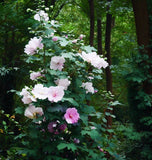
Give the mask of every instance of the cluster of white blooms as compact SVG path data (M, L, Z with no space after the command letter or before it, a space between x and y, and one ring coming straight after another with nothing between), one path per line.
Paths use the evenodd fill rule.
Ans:
M88 54L83 51L82 54L79 55L84 59L82 60L89 62L87 63L91 63L91 66L92 64L95 68L102 69L100 68L105 68L109 65L108 64L104 59L105 58L101 58L99 55L98 56L96 52L94 52L88 53Z
M67 89L71 82L67 79L57 79L55 82L57 85L63 87L64 90L68 90Z
M22 100L24 104L30 104L25 111L24 115L30 118L33 118L35 113L39 114L40 116L41 114L39 113L42 113L42 109L41 107L35 108L35 106L31 105L32 102L36 102L37 100L38 99L43 100L48 98L49 101L53 103L54 102L56 102L61 101L64 95L64 87L62 86L52 86L48 88L43 86L42 84L36 84L32 90L31 92L30 92L26 90L30 90L31 89L27 87L23 88L20 94L22 96L23 96Z
M92 82L85 82L87 83L82 83L82 87L86 89L86 93L90 93L89 92L93 94L94 92L95 94L95 92Z
M48 21L49 19L49 17L47 13L44 12L46 11L40 10L39 12L34 15L34 19L38 21L45 20L43 21Z
M24 51L26 54L31 55L35 55L33 54L37 53L37 49L43 49L43 44L41 43L42 39L43 38L39 38L35 37L33 38L31 38L28 44L25 46Z
M24 115L27 117L32 118L37 114L42 115L42 108L38 107L36 108L30 103L35 102L39 99L42 100L47 99L51 102L56 102L61 101L64 95L64 90L67 90L67 88L70 84L70 81L67 79L59 79L54 82L58 85L56 86L52 86L48 88L43 86L42 84L37 84L33 87L32 91L31 89L27 87L23 88L20 94L22 96L23 96L22 100L24 104L30 104L25 111ZM35 37L33 37L25 47L24 52L30 55L32 55L36 53L37 51L37 49L41 49L43 48L43 44L41 43L42 39L40 37L39 39ZM60 56L55 56L51 58L50 67L50 69L62 71L65 61L64 57ZM30 79L33 80L41 76L44 76L40 73L42 72L32 72L30 75ZM34 16L38 18L38 15L36 15ZM42 11L41 13L43 13Z
M23 96L22 100L24 104L28 104L32 102L36 102L37 99L39 99L43 100L48 98L49 101L53 102L57 102L61 100L62 100L62 99L64 95L64 87L62 86L52 86L48 88L49 87L45 87L41 84L36 84L32 90L30 92L26 90L31 90L27 87L23 88L20 94L22 96Z
M32 102L36 102L39 98L39 100L43 100L48 99L51 103L55 102L56 103L62 100L65 90L67 90L71 82L67 79L69 78L65 78L63 79L58 79L54 81L57 86L53 86L47 87L43 86L43 84L35 84L35 86L31 89L27 87L23 88L20 94L22 96L22 100L24 104L29 104L29 106L25 111L24 115L29 118L34 119L37 114L41 116L43 115L43 109L40 107L35 107L32 103ZM95 52L89 53L82 52L80 55L84 61L86 61L96 68L100 69L102 68L106 68L109 64ZM29 55L33 55L39 51L36 50L41 49L43 49L42 38L39 38L35 37L31 39L30 39L29 43L25 46L24 52ZM62 71L63 67L64 67L65 59L63 56L54 56L51 58L50 65L50 69ZM82 86L86 91L86 93L95 93L95 90L93 86L92 82L87 82L82 84L81 88ZM34 17L35 19L39 21L43 18L43 20L48 20L48 14L43 11L39 11ZM30 75L30 79L33 80L37 79L39 77L43 77L45 76L41 74L42 72L38 71L40 72L32 72ZM72 121L68 121L68 123L75 123L78 121L79 117L78 112L77 114L77 118ZM57 36L52 38L53 42L58 40ZM80 35L79 39L82 40L84 36L85 35ZM75 114L77 112L71 107L70 113L71 113L71 109ZM65 116L65 120L66 118L67 120L69 115L67 111L67 116ZM73 43L77 43L77 39L71 42ZM93 76L88 78L93 79ZM71 120L71 117L68 118Z

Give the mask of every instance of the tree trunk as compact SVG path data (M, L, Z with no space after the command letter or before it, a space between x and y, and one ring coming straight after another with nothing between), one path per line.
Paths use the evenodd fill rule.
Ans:
M102 33L101 20L102 19L98 18L97 23L97 35L98 49L98 54L101 55L102 55Z
M108 13L107 12L106 19L106 27L105 42L105 48L107 60L109 65L106 69L106 88L108 92L109 90L112 94L112 74L110 69L111 61L110 45L111 43L111 37L112 21L112 15ZM111 128L112 124L112 117L110 116L108 116L106 117L107 121L107 128ZM106 110L106 112L108 112L112 114L112 111L110 110ZM111 2L111 0L108 0L108 2ZM109 8L108 9L109 11Z
M151 38L150 34L149 17L148 12L147 1L145 0L132 0L133 7L135 19L136 28L137 40L139 46L144 46L144 50L140 50L140 52L148 55L149 57L149 59L152 55L152 53L150 47L149 48L150 42L150 38ZM144 88L145 93L150 94L152 94L152 83L150 83L147 81L145 81L143 85L143 90ZM149 73L152 77L152 71L150 68L149 71Z
M152 156L149 151L151 151L152 150L152 146L151 125L152 117L151 119L152 111L152 98L151 100L152 92L152 66L150 61L149 61L152 57L152 52L150 47L151 43L150 26L151 28L150 23L152 23L152 21L150 17L151 15L151 10L147 9L152 6L150 6L151 0L132 0L133 9L134 13L136 29L137 39L138 45L140 46L139 49L137 56L134 57L138 59L135 61L136 69L139 73L135 72L137 71L132 71L138 76L142 75L143 77L141 82L137 82L132 79L129 82L130 91L129 94L130 118L134 125L134 128L140 133L142 133L141 136L140 140L138 140L137 144L143 144L136 151L134 148L133 153L134 153L138 155L138 159L142 159L151 160Z
M90 13L90 38L89 42L90 46L93 46L94 34L94 0L87 0L89 1Z

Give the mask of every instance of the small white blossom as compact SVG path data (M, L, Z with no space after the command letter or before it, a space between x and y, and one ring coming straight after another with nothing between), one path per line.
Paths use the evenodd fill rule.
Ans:
M51 25L55 25L57 22L58 21L52 20L51 21Z
M33 80L37 79L38 77L42 76L41 72L32 72L30 75L30 79Z
M55 41L53 42L58 41L58 37L53 37L52 40Z
M43 21L48 21L49 19L47 12L46 14L45 11L41 10L39 12L34 15L34 19L38 21L45 20Z
M86 89L86 93L90 92L91 93L93 94L94 92L94 88L92 82L85 82L87 83L82 83L82 87Z
M67 79L59 79L54 82L59 86L63 87L65 91L66 89L67 91L67 89L71 82Z
M61 101L64 95L64 92L63 87L59 86L55 86L57 87L50 87L48 93L48 100L52 102L56 102Z
M44 9L47 11L49 11L49 8L47 7Z
M71 42L73 43L77 43L77 39L76 39Z
M42 84L36 84L33 89L32 92L32 93L34 96L35 97L39 99L42 99L43 100L47 98L48 94L48 88L43 86Z
M80 34L79 38L81 41L84 37L84 35L82 34Z
M27 107L24 113L25 116L31 119L37 118L36 117L37 114L41 116L44 114L43 111L44 110L40 107L36 107L30 104L29 107Z
M36 99L32 96L28 90L30 90L26 85L25 89L24 87L20 93L21 96L23 96L22 101L24 104L28 104L32 102L32 101L36 102Z
M42 49L43 48L43 44L41 43L42 39L43 38L39 38L39 39L36 37L32 38L31 38L28 44L25 46L24 51L26 53L29 55L35 55L33 54L37 53L37 49Z
M65 61L64 57L56 56L55 56L51 58L50 67L52 69L61 71L63 68Z

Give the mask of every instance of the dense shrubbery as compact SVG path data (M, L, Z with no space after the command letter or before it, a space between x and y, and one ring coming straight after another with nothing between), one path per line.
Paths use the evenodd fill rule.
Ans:
M151 66L151 59L146 55L136 54L133 50L136 45L134 23L127 23L134 20L132 8L126 3L114 1L109 3L102 2L97 8L102 10L102 31L104 32L106 10L107 6L111 7L110 13L113 14L116 20L113 25L111 49L113 65L110 67L113 75L113 87L114 93L123 104L122 105L116 100L111 93L104 91L104 69L107 65L106 60L96 54L96 49L92 47L84 45L83 38L87 42L89 35L89 19L83 12L87 10L87 16L89 15L86 5L80 1L75 1L80 7L74 4L65 5L70 1L43 1L35 0L32 2L28 0L23 1L17 0L11 2L11 1L0 2L1 15L0 18L1 25L0 32L1 39L0 46L0 83L1 88L0 101L0 141L2 145L0 147L0 159L4 160L53 159L104 159L125 159L129 160L138 159L151 159L151 141L152 137L151 132L151 96L143 89L146 81L151 84L151 77L148 70ZM111 113L105 111L112 108L108 106L117 106L117 109L114 107L118 122L114 121L112 129L108 129L106 117ZM57 21L49 21L49 17L56 17L59 13L64 5L65 6L58 18L65 25L61 26ZM126 97L127 87L129 88L128 96L130 109L128 107L128 102ZM20 90L15 92L18 94L14 96L14 90L8 91L12 89ZM85 31L86 36L81 34L81 30ZM30 10L25 10L30 7L35 11ZM71 11L74 6L73 13L71 17ZM39 4L41 9L36 9ZM102 34L102 39L104 39L105 34ZM123 82L127 79L129 83ZM77 34L76 38L72 33ZM88 0L84 2L88 5ZM132 56L134 60L131 62ZM14 115L14 107L16 112ZM109 115L114 118L114 115ZM125 75L124 79L121 78ZM77 29L83 27L83 29ZM128 113L130 114L130 120ZM96 45L96 40L94 39Z
M149 69L151 68L152 64L152 60L145 54L138 53L134 58L132 64L132 69L131 73L127 75L127 79L129 83L129 89L128 96L130 108L130 112L131 121L134 125L135 131L139 132L140 138L135 139L136 141L137 146L133 148L132 148L131 152L134 153L137 149L140 154L138 154L138 158L151 159L152 159L151 148L152 150L151 141L152 135L151 131L152 117L151 118L152 110L151 108L152 104L152 96L148 93L147 92L145 87L144 89L145 84L148 82L149 84L152 83L151 79L152 79L151 75L149 73Z
M34 15L35 23L35 29L30 31L35 34L35 37L30 39L24 50L25 54L25 61L29 64L35 64L36 66L29 76L32 81L33 81L30 86L25 86L22 90L19 95L22 96L22 100L25 105L22 107L15 108L17 113L24 114L27 118L23 127L21 134L16 137L16 140L20 140L21 144L17 154L25 155L25 159L68 159L105 159L106 155L109 154L115 156L113 139L108 139L108 132L114 132L110 129L106 129L105 122L106 124L105 114L100 112L97 112L94 107L90 105L91 96L97 92L98 92L95 85L96 80L101 79L102 69L106 68L108 64L104 59L96 54L93 47L84 46L82 38L83 38L83 34L77 39L71 39L69 35L61 35L61 33L57 31L60 25L55 21L48 21L48 14L41 10ZM110 102L111 106L114 103ZM109 106L105 106L106 109ZM100 124L98 119L100 119Z

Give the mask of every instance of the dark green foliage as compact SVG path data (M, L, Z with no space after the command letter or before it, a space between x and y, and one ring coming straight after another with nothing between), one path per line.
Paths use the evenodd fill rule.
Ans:
M20 159L24 159L22 156L16 155L18 144L16 140L14 140L14 135L15 137L19 133L17 121L10 118L13 113L17 100L13 92L10 92L10 90L15 89L19 89L20 87L27 79L26 77L28 68L24 68L25 63L23 61L21 56L24 51L24 47L30 37L30 34L28 34L28 27L32 25L34 21L30 17L32 16L31 13L27 13L26 11L28 7L34 8L34 2L32 3L28 0L23 1L21 0L15 0L13 1L7 0L0 3L0 91L0 112L2 108L5 112L5 114L0 113L0 129L2 129L4 133L0 133L0 144L1 142L0 151L0 159L4 160L9 159L14 159L18 160Z
M29 4L29 0L27 0L23 3L22 1L9 1L1 2L0 5L0 11L1 9L0 16L0 68L0 86L1 90L0 95L0 107L8 113L12 113L14 104L14 94L7 91L17 88L22 84L21 78L22 76L26 76L26 71L24 68L24 63L21 59L21 56L24 51L23 52L24 47L27 42L27 38L29 38L28 29L28 27L32 25L33 21L34 20L30 20L31 14L25 14L27 8ZM20 70L15 70L18 68Z
M140 138L136 142L138 145L137 149L136 147L132 148L132 149L129 154L132 156L132 154L138 154L138 158L143 159L151 160L152 159L152 155L149 150L152 150L152 132L151 134L152 124L152 95L151 95L146 92L146 88L144 88L144 85L147 81L150 85L152 76L149 74L149 70L152 66L151 60L147 55L138 53L133 59L132 66L132 72L126 76L126 78L129 82L128 87L129 91L128 93L128 97L130 109L130 115L131 121L134 125L135 129L140 133Z
M31 160L40 159L53 159L51 160L61 159L74 160L74 159L87 160L85 159L92 160L105 159L105 153L98 148L101 147L107 152L111 155L115 156L113 139L108 139L107 133L113 133L113 129L106 130L104 125L106 121L104 113L96 112L93 106L86 104L90 101L91 95L87 94L85 90L81 87L83 82L88 80L88 76L92 69L94 77L94 82L96 79L101 79L103 75L95 76L102 73L102 71L95 69L91 68L90 64L86 63L82 61L83 59L75 54L81 45L79 42L76 44L71 43L71 39L66 39L58 36L58 42L53 42L51 37L47 37L43 35L44 37L43 42L45 47L43 51L41 50L36 54L32 56L27 56L28 60L28 64L36 64L42 68L45 68L45 76L41 77L37 82L40 83L44 83L45 86L49 87L55 85L54 80L60 78L64 78L70 75L71 83L69 89L65 93L64 97L61 102L55 103L50 103L47 99L43 101L38 99L37 98L37 102L32 102L36 106L43 107L44 112L45 116L35 118L32 120L27 120L23 126L23 131L20 135L16 137L16 140L19 140L22 147L17 153L21 155L26 153L26 158ZM81 118L80 123L71 124L67 124L67 128L63 131L57 127L61 124L65 124L65 119L63 118L65 110L70 107L76 107L81 114ZM66 62L63 71L55 70L50 69L50 60L53 55L62 55L66 58ZM53 132L48 130L48 124L51 122L55 122L58 124L55 127ZM22 108L25 110L25 107L17 107L16 112L23 115ZM46 31L49 24L46 24L44 30L45 35ZM112 103L108 105L116 105L118 102ZM41 30L41 23L37 29ZM99 122L99 118L102 122L102 127ZM85 47L86 50L91 48ZM50 24L50 28L54 28ZM103 107L107 108L107 104ZM76 138L78 142L74 142ZM41 32L37 31L39 33Z
M12 160L12 158L17 160L22 159L22 156L16 155L17 150L18 146L19 146L17 141L14 139L16 135L20 133L20 131L22 128L18 121L17 122L17 117L15 117L15 115L6 114L3 110L0 110L0 145L0 159L3 160L10 159Z
M130 1L123 2L115 0L107 5L106 0L96 0L95 3L96 10L95 17L98 18L102 15L102 31L104 32L106 9L108 5L111 5L110 13L115 17L115 23L113 24L112 35L111 49L113 66L111 66L114 78L114 93L116 96L124 105L114 107L117 115L117 120L122 122L131 121L134 125L135 129L131 126L127 124L121 125L119 124L115 126L120 129L116 134L122 145L118 150L121 151L121 156L116 155L117 159L135 160L139 159L144 160L152 160L152 145L152 136L151 132L152 128L152 97L144 92L143 86L144 82L148 80L150 83L152 78L148 73L148 69L151 65L152 60L148 59L148 57L143 55L138 55L133 58L131 67L126 66L132 57L133 48L136 46L134 22L133 12ZM34 63L28 63L29 67L25 67L25 63L21 60L26 57L22 57L24 47L31 36L28 32L28 27L32 26L35 21L29 18L33 16L31 12L26 12L27 8L36 9L39 3L44 3L39 0L29 1L31 0L6 0L0 3L0 90L0 108L2 108L8 113L12 113L14 106L14 94L8 91L11 89L15 89L19 90L24 83L28 83L27 75L29 68L35 69ZM20 160L27 159L23 153L26 153L32 157L37 154L38 158L49 160L65 160L69 159L73 160L74 154L72 155L75 151L79 152L81 159L86 159L85 155L93 156L93 159L99 160L99 156L103 157L102 153L96 153L90 148L91 142L79 146L73 143L62 143L53 149L49 149L56 145L55 143L47 143L44 136L39 132L36 131L40 128L33 129L31 125L30 135L31 137L31 141L39 137L43 140L38 141L43 145L43 150L38 143L39 142L31 144L29 150L21 150L20 145L16 143L20 140L24 146L29 146L26 141L27 135L21 134L13 141L14 134L4 134L0 133L0 139L1 143L0 152L0 159L6 160L6 157L10 159ZM74 33L77 37L81 34L86 34L85 41L86 45L88 42L89 32L89 11L88 0L78 0L74 1L70 0L45 0L45 6L49 7L50 18L56 18L58 15L58 20L62 21L63 25L62 30L66 32L61 34L67 34L72 38L75 36L70 33ZM100 111L105 109L108 103L105 94L98 92L93 99L92 105L95 105L97 110ZM10 122L6 116L0 113L0 129L12 131L16 127L14 123ZM95 140L99 136L95 132L95 130L91 131L86 128L80 133L86 137L90 137ZM53 54L54 50L59 50L54 53L58 54L62 51L54 47L53 43L47 42L44 39L47 49L51 47L52 51L46 52L46 57ZM63 156L65 158L60 158L60 155L48 155L53 151L60 150L61 154L65 153L70 153L71 157ZM64 98L63 100L65 104L77 106L77 102L72 98ZM83 122L87 127L88 123L88 116L85 116L92 110L91 105L88 109L88 112L81 116ZM53 108L48 108L49 113L62 111L62 106L56 106ZM106 119L104 118L104 114L100 115L97 111L92 117L94 118L94 115L103 122L106 123ZM104 87L103 82L101 85L101 76L96 77L96 86L100 84L102 89ZM48 72L46 79L51 82L50 75L56 75L54 71ZM61 43L62 47L68 49L65 37ZM128 110L128 104L126 98L126 87L128 87L128 96L130 108ZM149 13L151 13L152 0L147 0L149 8ZM23 114L23 108L16 108L16 113ZM126 75L127 74L126 78L128 82L127 86L121 76ZM35 61L34 57L30 57L27 62ZM51 31L50 28L44 32L49 35ZM152 15L149 16L151 27L152 21ZM67 51L66 56L73 57ZM45 152L46 154L45 158L40 155ZM79 96L80 100L84 98L80 94ZM51 119L56 118L53 113ZM75 83L79 83L79 77ZM79 133L79 130L75 130L75 133ZM130 115L130 120L128 117L128 112ZM20 69L15 70L16 66ZM104 34L101 36L104 40ZM101 102L96 100L102 99ZM42 150L39 154L38 150ZM36 29L36 24L33 25ZM151 29L151 36L152 34L152 26ZM43 64L39 63L40 67ZM23 126L26 126L26 121ZM109 144L108 139L106 144ZM97 43L95 39L95 45ZM104 131L104 128L100 128ZM36 148L32 150L34 146Z

